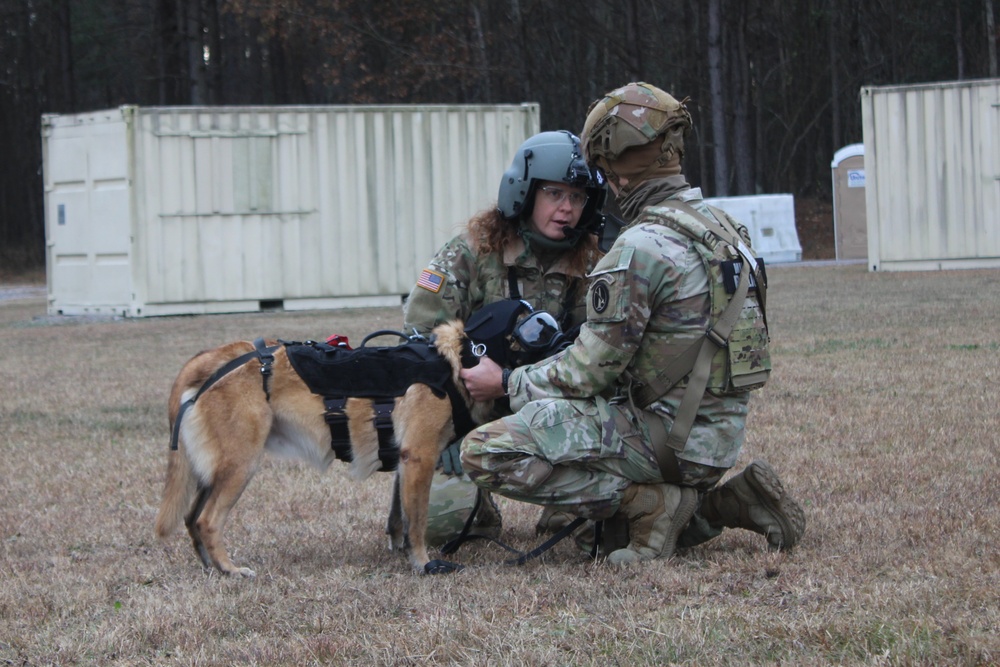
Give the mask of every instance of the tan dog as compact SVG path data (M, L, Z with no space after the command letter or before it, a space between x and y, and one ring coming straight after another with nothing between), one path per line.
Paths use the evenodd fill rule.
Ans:
M178 432L178 449L170 452L162 502L156 521L156 533L162 538L171 535L183 520L202 563L224 573L253 577L255 571L233 564L224 546L223 535L228 516L261 463L264 452L304 460L323 470L335 459L329 427L324 420L324 398L311 392L292 366L282 345L275 350L268 398L263 388L259 364L248 362L224 376L200 396L183 415ZM423 573L429 560L425 539L431 482L440 454L454 436L450 399L437 397L426 384L413 384L396 401L393 420L396 441L399 445L398 496L402 517L394 508L387 527L392 551L407 551L414 572ZM255 349L250 342L234 342L199 354L186 363L172 386L169 402L169 417L172 430L183 403L195 395L216 371L230 361ZM380 467L372 401L353 398L346 405L353 458L350 473L354 479L366 479ZM462 322L452 322L435 328L435 348L452 366L452 380L469 407L474 423L484 423L492 409L492 403L473 403L459 377L464 331Z

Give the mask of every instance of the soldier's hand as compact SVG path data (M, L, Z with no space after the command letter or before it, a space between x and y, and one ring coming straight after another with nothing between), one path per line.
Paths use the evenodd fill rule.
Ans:
M501 398L505 395L502 383L502 368L486 355L479 359L478 365L468 368L463 368L460 372L460 376L473 399L477 401L486 401Z
M440 457L436 469L440 470L447 475L461 475L463 470L460 458L460 441L455 441L446 447Z

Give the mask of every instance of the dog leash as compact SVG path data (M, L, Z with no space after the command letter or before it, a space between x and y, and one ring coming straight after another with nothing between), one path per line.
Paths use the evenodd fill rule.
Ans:
M482 503L482 490L479 488L472 513L467 519L459 536L443 545L440 550L443 555L449 555L457 551L459 547L468 542L479 539L487 540L518 556L503 562L507 565L522 565L539 556L570 535L586 522L586 518L578 517L561 529L546 541L528 552L523 552L501 541L489 536L470 532L473 522ZM433 559L425 565L425 574L444 574L464 570L465 566L442 559Z

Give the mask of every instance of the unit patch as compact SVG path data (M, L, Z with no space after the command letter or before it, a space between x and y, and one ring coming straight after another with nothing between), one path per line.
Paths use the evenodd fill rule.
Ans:
M599 314L603 313L607 309L609 302L609 290L607 282L602 280L594 284L592 288L592 305L595 312Z
M443 274L425 268L421 273L416 285L433 293L438 293L444 285L445 277Z

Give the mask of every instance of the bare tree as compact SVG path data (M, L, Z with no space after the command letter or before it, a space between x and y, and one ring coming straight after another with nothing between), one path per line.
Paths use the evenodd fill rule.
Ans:
M990 78L996 78L998 74L997 49L997 30L994 16L993 5L993 0L983 0L983 10L985 27L987 40L988 60L988 74Z
M725 98L723 92L724 79L722 70L723 60L722 33L722 0L707 0L707 16L708 34L707 53L710 99L714 173L714 196L724 196L728 194L727 179L728 170L726 117L725 112Z
M755 194L752 136L751 129L753 59L747 45L747 18L749 2L738 3L736 10L729 13L733 29L728 44L730 80L731 97L733 110L732 137L732 161L735 184L735 195Z

